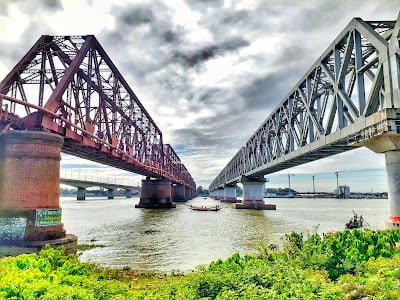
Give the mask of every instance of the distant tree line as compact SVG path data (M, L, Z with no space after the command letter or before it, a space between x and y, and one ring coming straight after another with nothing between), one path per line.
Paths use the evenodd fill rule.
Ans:
M293 190L295 189L283 188L266 188L266 193L271 194L285 194L285 195L290 193L291 194L297 194L297 191Z

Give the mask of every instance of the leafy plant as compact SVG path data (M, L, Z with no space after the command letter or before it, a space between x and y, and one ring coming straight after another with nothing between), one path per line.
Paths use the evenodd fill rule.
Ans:
M275 247L264 246L258 255L243 255L236 254L225 260L218 260L186 275L175 271L169 275L152 273L139 273L129 268L117 269L107 269L79 261L76 255L64 255L64 249L46 249L39 253L0 259L0 299L166 299L337 299L400 299L400 230L375 231L367 230L362 231L356 230L321 236L313 232L307 236L297 233L292 233L286 236L287 241L281 252Z

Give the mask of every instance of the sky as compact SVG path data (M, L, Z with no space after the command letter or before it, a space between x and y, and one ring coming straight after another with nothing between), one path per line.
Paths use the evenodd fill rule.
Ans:
M63 35L79 35L94 34L130 85L146 109L163 132L164 143L171 143L199 186L207 187L222 169L295 84L353 17L360 17L366 20L395 20L399 11L400 0L325 0L292 1L286 0L164 0L150 1L42 0L0 0L0 79L4 77L42 34ZM269 187L287 187L287 173L297 174L292 179L292 187L303 192L312 189L311 175L321 178L317 190L330 191L336 187L335 171L345 171L340 174L341 183L350 185L353 191L386 191L386 181L384 166L384 156L362 148L269 175ZM125 172L67 155L62 155L62 171L84 168L85 172L124 177L133 175ZM136 176L138 183L142 177Z

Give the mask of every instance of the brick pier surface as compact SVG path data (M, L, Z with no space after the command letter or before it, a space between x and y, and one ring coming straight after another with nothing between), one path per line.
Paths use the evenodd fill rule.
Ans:
M72 235L66 235L61 219L61 209L59 203L60 153L63 142L63 138L55 134L37 131L10 131L0 138L0 249L0 254L4 252L17 253L21 250L28 248L35 252L46 244L68 245L69 252L76 252L76 237Z

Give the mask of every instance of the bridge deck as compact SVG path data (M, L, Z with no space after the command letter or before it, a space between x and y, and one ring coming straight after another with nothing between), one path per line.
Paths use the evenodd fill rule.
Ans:
M366 140L382 135L398 135L400 122L400 52L399 48L400 32L400 14L397 21L376 21L366 22L358 18L352 20L287 95L223 169L210 185L210 191L239 181L244 177L257 177L353 149L364 145Z

